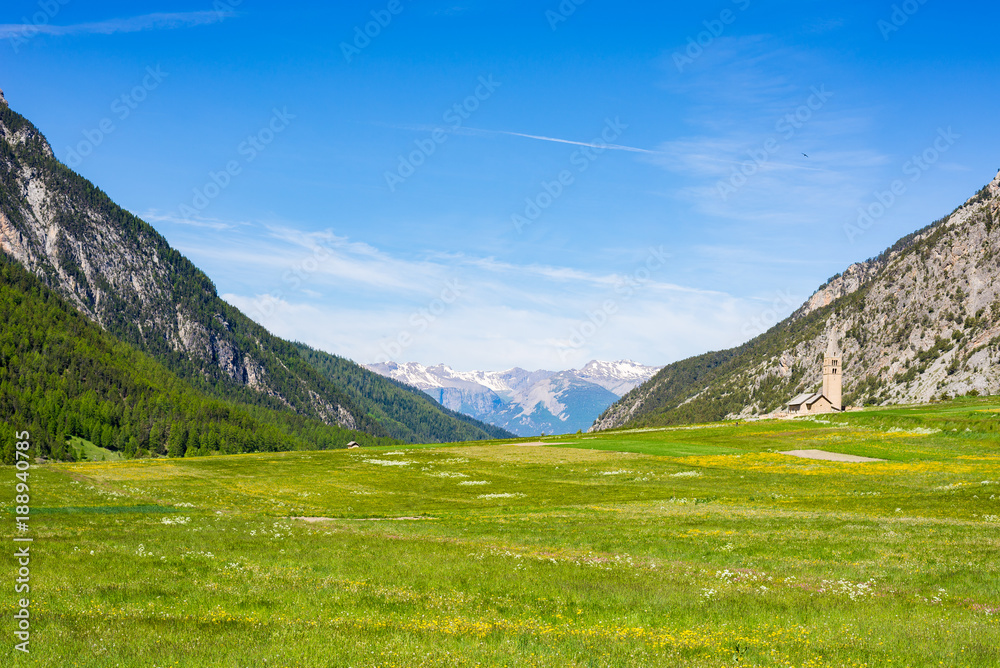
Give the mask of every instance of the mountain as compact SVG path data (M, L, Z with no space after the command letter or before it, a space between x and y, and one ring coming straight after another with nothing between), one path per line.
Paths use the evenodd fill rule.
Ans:
M0 392L0 462L14 464L14 432L28 431L34 456L74 460L77 455L67 442L75 437L127 457L154 455L186 455L342 447L353 439L364 445L387 445L399 442L333 426L290 413L257 406L248 406L210 396L180 378L151 357L114 338L8 256L0 252Z
M356 405L379 424L391 437L413 442L452 442L478 440L485 438L502 439L513 437L512 433L459 412L444 408L424 393L399 381L371 372L348 360L301 344L296 344L302 357L326 378L344 390Z
M661 368L641 365L631 361L602 362L594 360L590 362L582 368L574 373L580 379L598 385L620 397L647 380Z
M490 438L493 432L445 413L431 403L423 408L436 414L423 431L401 428L410 418L403 407L421 395L410 388L395 386L381 388L377 397L364 397L362 387L375 382L374 373L346 361L357 381L348 386L333 381L302 356L298 347L273 335L221 299L209 278L166 242L151 226L115 204L104 192L56 160L47 141L35 126L0 101L0 248L90 320L117 339L149 355L201 393L242 405L293 414L322 424L363 431L379 437L395 435L403 439L441 441L457 434L472 439Z
M369 365L369 369L387 377L420 389L446 408L471 416L523 436L570 433L589 428L599 414L622 395L652 376L659 368L645 366L629 361L606 362L592 361L581 369L560 372L546 371L529 371L519 368L498 372L478 371L460 372L442 364L430 367L415 363L388 363Z
M752 416L773 411L794 395L819 387L822 355L830 338L839 340L844 356L844 400L846 405L882 405L929 401L938 397L999 393L1000 389L1000 175L995 179L945 218L907 236L875 258L853 265L818 289L794 314L762 335L737 348L705 354L671 364L607 409L593 425L595 430L629 426L661 425Z

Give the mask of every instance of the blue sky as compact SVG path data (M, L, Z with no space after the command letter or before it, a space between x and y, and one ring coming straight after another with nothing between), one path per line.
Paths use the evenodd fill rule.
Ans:
M279 334L363 362L390 359L480 369L577 367L596 357L659 364L743 342L798 306L827 278L949 212L995 176L1000 164L1000 57L995 32L1000 10L994 3L911 0L907 3L726 0L698 3L411 1L339 3L238 1L149 3L7 0L0 15L0 83L11 105L42 128L58 156L156 228L211 276L224 297ZM875 214L858 226L859 207Z

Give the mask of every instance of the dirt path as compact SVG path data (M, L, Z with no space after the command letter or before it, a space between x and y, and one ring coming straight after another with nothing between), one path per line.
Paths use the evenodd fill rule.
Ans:
M289 519L303 521L311 523L322 522L347 521L414 521L433 520L438 518L430 517L421 517L412 516L408 517L383 517L361 518L341 518L319 517L293 517Z
M797 450L781 452L781 454L810 459L840 462L860 463L873 462L883 462L888 460L858 456L812 449L814 450Z

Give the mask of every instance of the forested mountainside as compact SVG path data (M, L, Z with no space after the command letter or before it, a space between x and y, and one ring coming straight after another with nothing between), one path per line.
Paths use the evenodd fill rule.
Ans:
M212 282L149 225L116 205L106 194L56 160L44 136L27 120L0 101L0 247L108 333L157 359L167 368L205 394L245 405L292 413L328 424L388 437L389 432L339 386L308 364L294 344L274 336L220 298ZM442 412L435 423L447 428L430 440L446 440L450 429L464 432L468 424ZM370 399L392 417L399 398L391 393ZM489 438L488 432L472 430L471 438ZM355 364L359 375L372 373Z
M392 437L413 442L450 442L482 439L484 434L493 439L513 438L513 434L499 427L479 421L467 415L442 407L419 389L364 369L345 359L309 347L303 344L296 344L301 355L326 378L344 390L356 405L362 409Z
M749 416L773 411L794 395L820 386L822 355L830 338L839 339L844 355L845 404L850 405L880 405L928 401L938 397L1000 393L1000 190L1000 174L950 215L900 240L876 258L852 266L820 288L800 309L766 333L737 348L705 354L668 365L646 383L627 394L597 419L592 429L673 424Z
M355 440L364 445L389 445L398 441L331 426L290 412L245 405L207 395L176 376L156 360L109 335L4 253L0 253L0 396L0 460L13 464L13 431L29 431L37 456L72 460L77 456L66 440L75 436L128 457L152 455L188 456L198 454L336 448Z

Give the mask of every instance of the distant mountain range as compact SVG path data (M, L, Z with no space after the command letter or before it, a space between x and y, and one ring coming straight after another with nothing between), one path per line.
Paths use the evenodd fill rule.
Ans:
M826 283L792 315L767 332L737 348L708 353L668 365L642 386L637 387L608 409L595 424L595 429L672 424L752 416L773 411L794 395L819 387L823 353L830 338L839 339L844 356L844 400L847 405L883 405L926 402L941 397L1000 394L1000 175L947 216L907 236L875 258L852 265ZM845 232L859 234L864 230L845 228Z
M427 366L416 363L384 363L368 365L370 370L424 391L443 406L522 436L573 433L579 430L587 430L604 410L627 392L652 377L661 368L641 365L631 361L602 362L593 360L581 369L565 371L529 371L519 368L499 372L479 371L460 372L445 365Z

